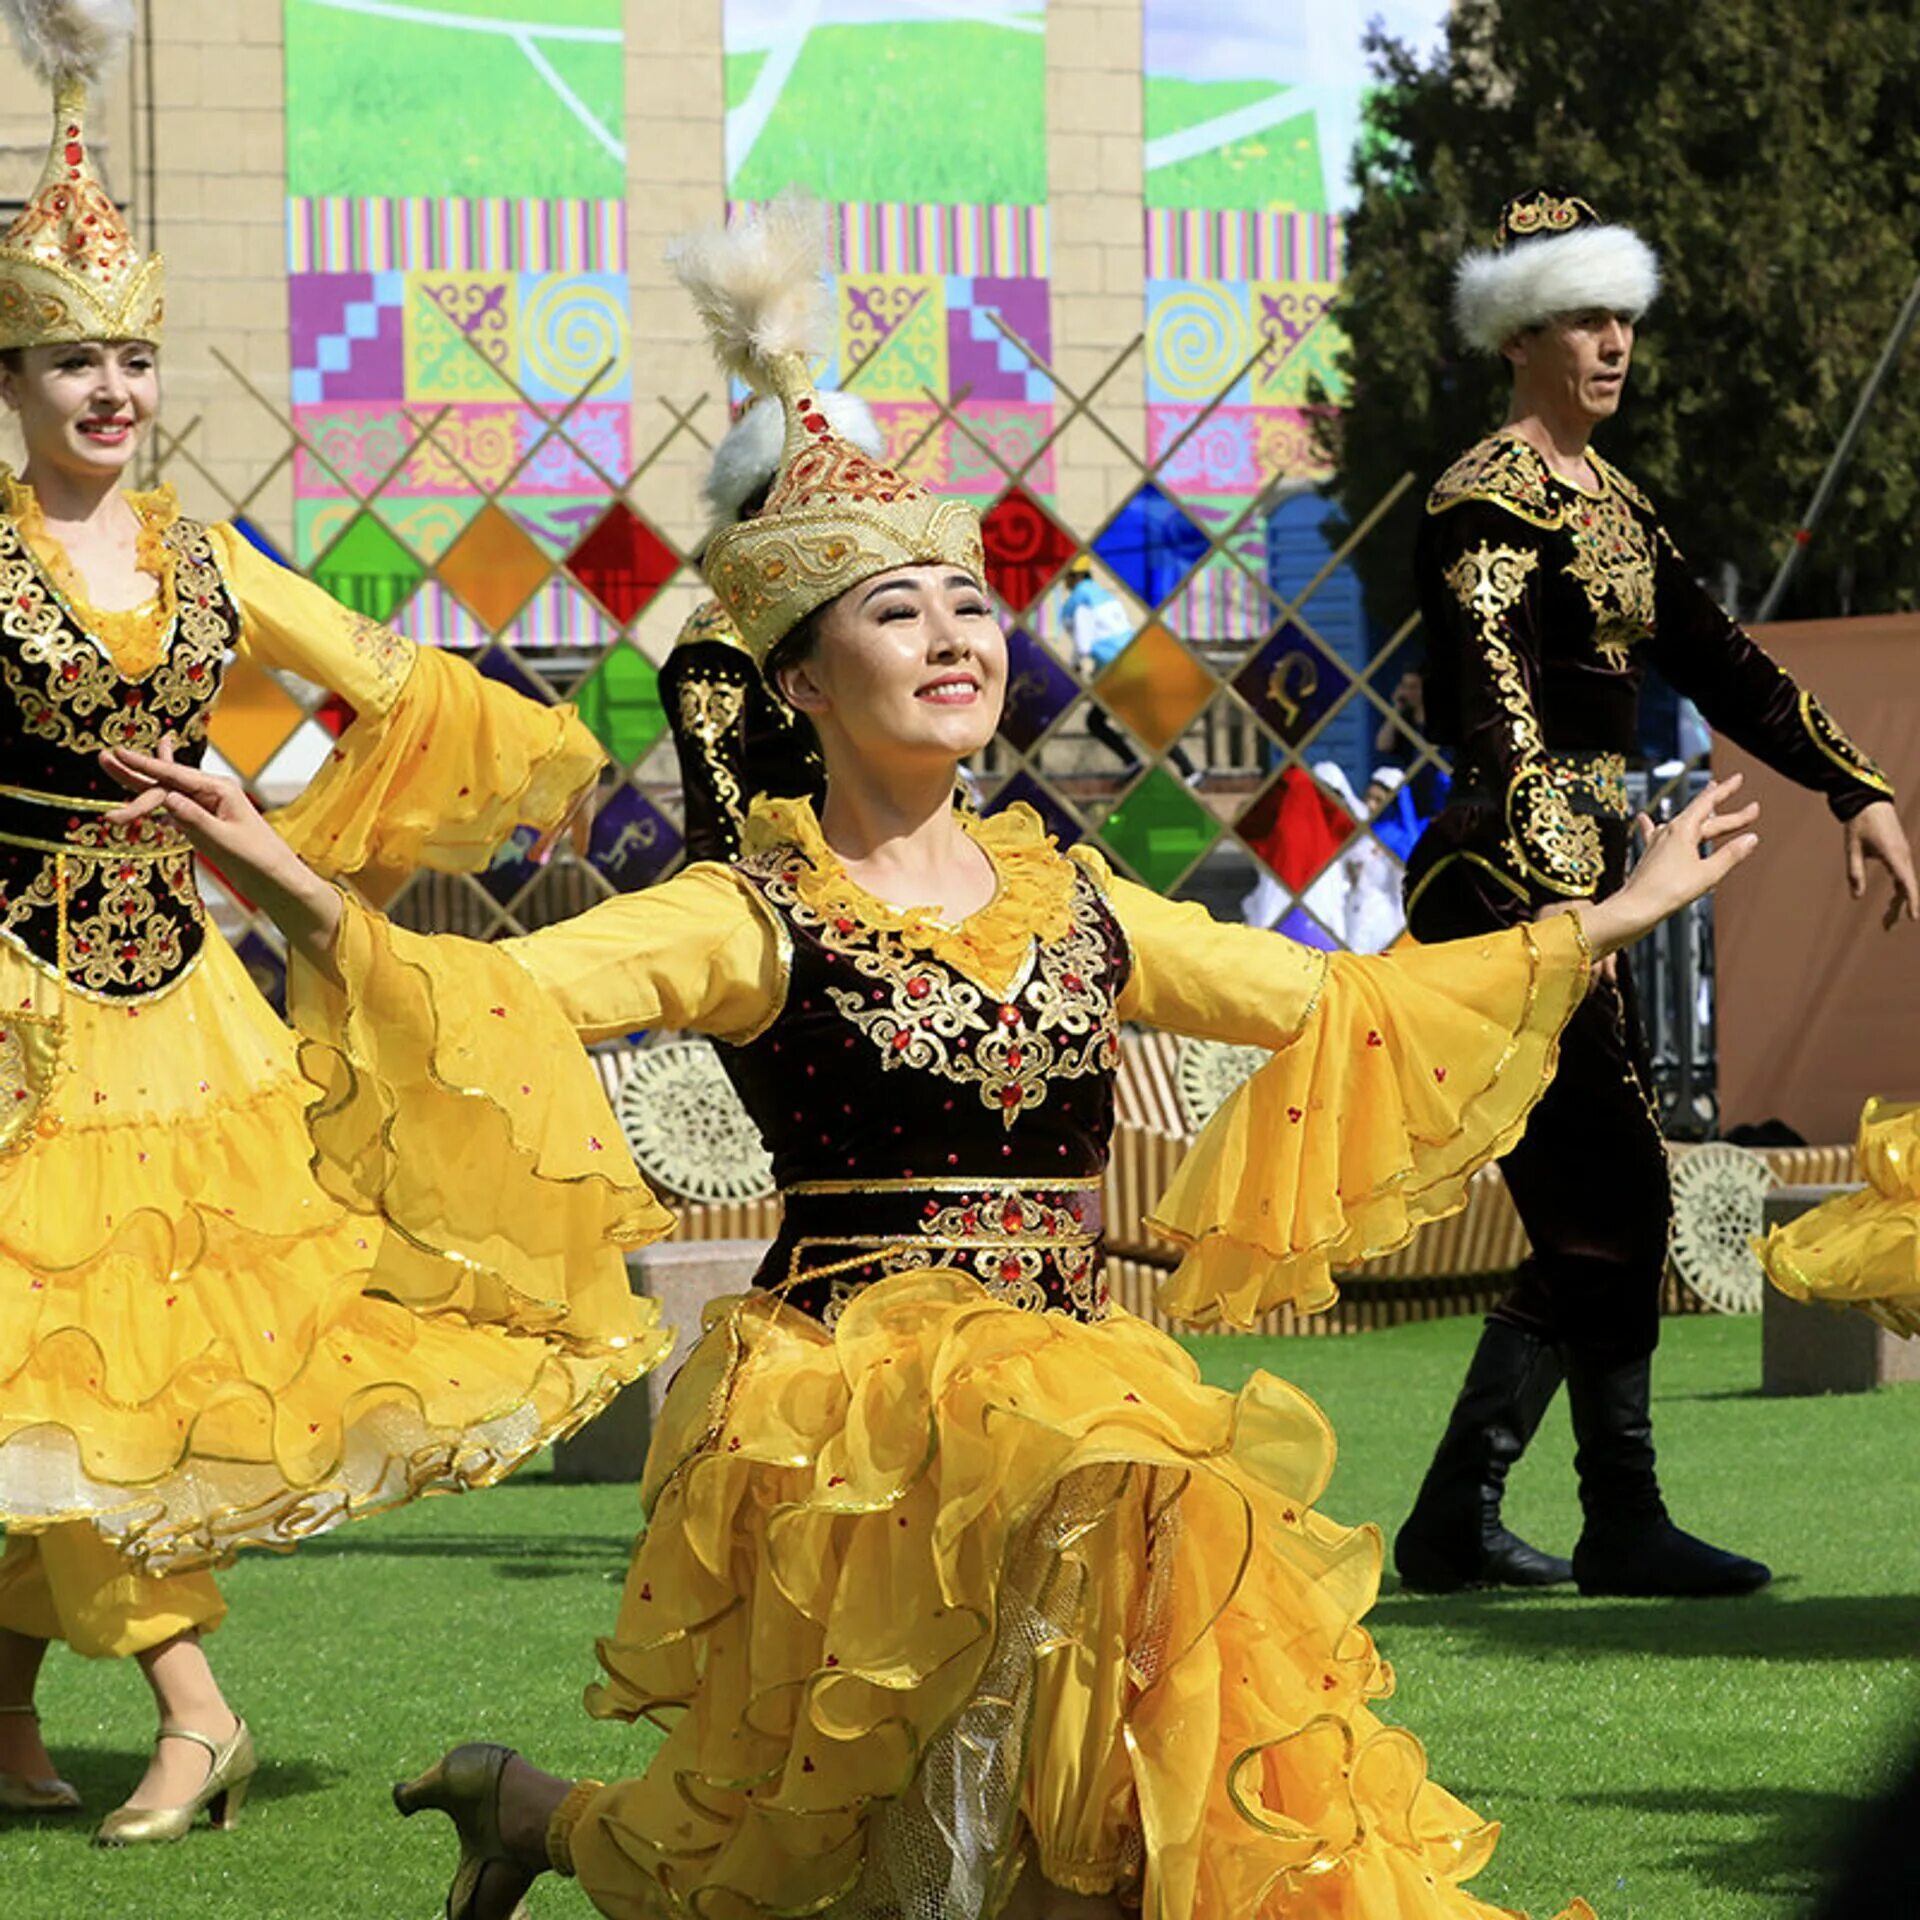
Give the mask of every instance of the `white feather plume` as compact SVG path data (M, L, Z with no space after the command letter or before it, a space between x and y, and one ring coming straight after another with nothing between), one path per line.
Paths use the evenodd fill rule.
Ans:
M1660 270L1654 251L1629 228L1613 225L1589 225L1559 234L1522 241L1497 251L1476 251L1463 258L1456 272L1453 303L1456 323L1467 344L1490 354L1524 328L1543 322L1555 314L1598 308L1630 313L1636 320L1652 303L1660 288Z
M93 83L131 40L135 26L135 0L0 0L0 13L5 13L23 60L45 80L55 83L67 77Z
M762 397L749 406L714 449L702 490L709 515L709 534L738 522L745 504L775 478L786 435L782 405L775 399ZM867 405L855 394L825 388L814 396L834 433L875 460L885 453L885 437Z
M668 264L689 291L722 367L760 392L769 390L773 362L790 355L812 356L826 351L831 342L833 317L825 275L832 218L821 205L785 198L740 217L729 227L716 227L673 241L667 251Z

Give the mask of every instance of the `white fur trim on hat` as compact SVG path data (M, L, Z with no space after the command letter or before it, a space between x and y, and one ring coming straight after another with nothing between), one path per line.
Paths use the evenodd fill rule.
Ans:
M1463 338L1478 351L1494 352L1517 333L1556 314L1599 308L1639 317L1651 305L1660 287L1660 269L1654 251L1628 227L1590 224L1568 232L1516 242L1500 250L1474 251L1463 258L1455 274L1454 319Z
M773 480L780 463L786 432L782 403L776 398L758 397L731 427L715 449L701 490L710 518L709 534L738 522L744 503ZM833 431L873 459L882 458L885 450L884 435L865 402L854 394L828 389L815 396Z

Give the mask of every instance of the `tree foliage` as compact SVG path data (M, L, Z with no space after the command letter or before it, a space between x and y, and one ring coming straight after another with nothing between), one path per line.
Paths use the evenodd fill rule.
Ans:
M1665 290L1643 323L1621 414L1596 437L1602 451L1656 496L1677 540L1703 578L1736 567L1749 612L1772 576L1920 267L1920 6L1913 0L1497 0L1456 0L1446 50L1431 65L1377 30L1368 43L1379 82L1356 170L1360 190L1341 301L1352 401L1330 428L1342 510L1355 521L1408 469L1418 485L1358 556L1375 618L1395 624L1409 606L1410 519L1429 480L1505 414L1506 366L1468 353L1447 319L1452 268L1467 246L1488 243L1503 199L1541 185L1578 193L1645 236L1662 256ZM1804 616L1920 607L1920 336L1909 343L1781 612Z

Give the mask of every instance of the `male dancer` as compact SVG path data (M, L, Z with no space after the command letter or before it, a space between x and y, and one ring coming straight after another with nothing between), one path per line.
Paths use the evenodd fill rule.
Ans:
M1506 424L1454 463L1430 493L1415 560L1429 643L1427 710L1436 736L1457 749L1451 801L1417 844L1406 875L1410 928L1430 942L1542 917L1619 885L1630 840L1625 780L1644 666L1652 664L1720 730L1783 775L1822 795L1843 825L1851 891L1864 892L1866 860L1883 862L1895 884L1887 919L1920 917L1912 859L1885 777L1699 587L1645 495L1589 447L1592 433L1618 409L1639 319L1659 288L1656 258L1630 229L1603 223L1585 200L1540 192L1507 203L1493 250L1467 256L1456 277L1455 316L1467 341L1510 362L1513 399ZM1437 1592L1482 1584L1547 1585L1573 1578L1588 1594L1743 1594L1766 1584L1768 1568L1690 1536L1669 1520L1656 1478L1648 1393L1671 1211L1667 1164L1630 977L1610 962L1564 1036L1559 1073L1502 1167L1533 1249L1488 1322L1414 1510L1395 1541L1395 1562L1407 1585ZM1570 1563L1534 1550L1500 1524L1505 1476L1530 1439L1564 1372L1569 1391L1585 1525Z

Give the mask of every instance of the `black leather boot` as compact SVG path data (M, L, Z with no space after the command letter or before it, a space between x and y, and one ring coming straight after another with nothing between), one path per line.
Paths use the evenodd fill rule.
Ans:
M1655 1597L1699 1597L1743 1595L1765 1586L1772 1576L1764 1564L1710 1545L1674 1525L1667 1512L1657 1482L1650 1416L1650 1358L1601 1367L1575 1357L1568 1366L1569 1397L1577 1443L1576 1463L1586 1523L1572 1559L1572 1573L1583 1594Z
M1501 1524L1501 1503L1508 1472L1529 1443L1563 1376L1557 1349L1503 1320L1488 1320L1412 1513L1394 1540L1395 1566L1407 1588L1440 1593L1494 1585L1547 1586L1566 1582L1574 1576L1569 1561L1536 1550Z

